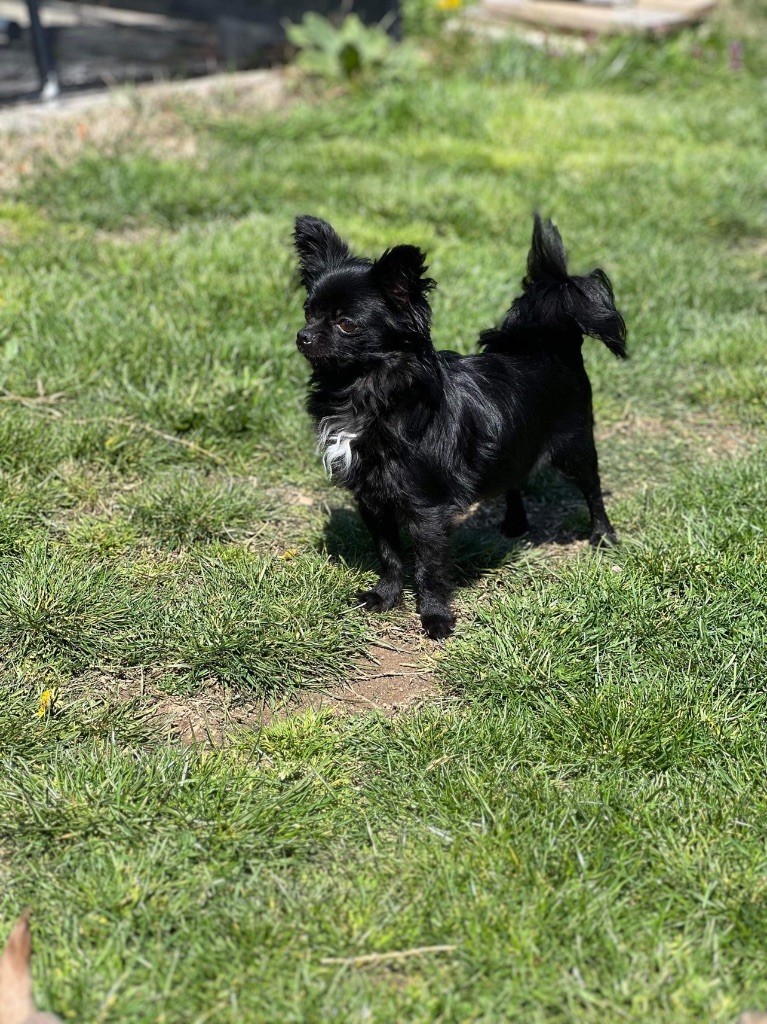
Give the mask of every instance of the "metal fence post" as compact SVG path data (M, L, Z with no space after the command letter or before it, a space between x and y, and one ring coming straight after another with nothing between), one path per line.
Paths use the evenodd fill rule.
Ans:
M60 91L59 83L52 56L49 50L39 13L38 0L27 0L34 51L39 73L41 86L40 98L44 100L52 99L58 96Z

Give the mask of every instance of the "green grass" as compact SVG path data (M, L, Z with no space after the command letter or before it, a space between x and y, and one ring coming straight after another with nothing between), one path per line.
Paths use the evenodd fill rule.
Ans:
M758 8L743 3L705 28L662 43L609 42L578 56L532 50L521 43L443 42L429 69L381 87L325 97L306 88L278 113L256 116L232 104L167 110L161 128L139 111L136 129L43 158L0 198L0 825L3 930L26 905L34 911L37 995L66 1019L134 1024L218 1021L327 1022L729 1022L746 1006L767 1005L766 928L767 512L765 254L765 52ZM469 351L478 331L501 316L522 274L534 207L555 217L576 267L605 266L630 327L631 361L621 364L587 342L610 510L625 544L600 556L573 545L510 546L483 522L457 531L459 632L430 658L443 698L391 720L375 714L343 719L310 712L236 735L220 750L168 740L152 713L160 693L176 701L227 692L247 707L349 677L354 660L406 614L371 621L351 606L353 592L373 577L370 544L348 501L325 482L302 405L306 370L292 343L302 312L289 238L295 213L326 215L358 250L373 254L403 240L429 250L437 345ZM561 541L585 533L585 512L567 488L545 477L528 487L532 516ZM434 945L451 949L362 966L322 961ZM429 7L411 0L406 10L411 28L434 26ZM36 716L43 689L56 689L53 714ZM734 39L744 40L743 68L733 67ZM195 145L166 145L174 130Z

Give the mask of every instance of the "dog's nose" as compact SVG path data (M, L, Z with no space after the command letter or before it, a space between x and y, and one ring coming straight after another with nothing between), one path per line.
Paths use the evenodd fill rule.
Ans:
M302 329L297 332L297 346L302 350L310 347L314 337L307 327Z

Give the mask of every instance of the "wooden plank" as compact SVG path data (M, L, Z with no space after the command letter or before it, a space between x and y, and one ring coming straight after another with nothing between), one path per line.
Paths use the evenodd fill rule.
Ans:
M702 19L712 12L717 5L717 0L637 0L637 6L641 8L659 8L684 13L691 17Z
M480 9L484 15L498 19L518 21L559 30L603 33L662 32L673 31L702 20L715 6L716 0L641 0L629 6L607 7L603 4L594 4L564 0L484 0Z

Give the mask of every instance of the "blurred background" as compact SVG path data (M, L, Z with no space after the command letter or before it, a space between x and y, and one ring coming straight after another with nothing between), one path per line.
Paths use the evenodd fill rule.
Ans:
M282 65L300 48L333 49L327 23L337 28L348 21L341 60L352 73L365 61L363 49L382 45L359 31L360 26L376 27L396 40L404 35L433 36L436 29L462 30L496 40L512 26L526 30L528 42L540 41L541 34L562 33L589 41L607 35L665 36L704 21L713 12L717 0L473 0L176 0L107 0L84 3L71 0L0 0L0 104L38 96L49 99L64 91L91 89L117 84L193 77L223 71ZM310 38L292 34L290 26L302 24L308 17Z
M339 4L338 0L135 0L108 0L85 3L57 0L30 3L25 0L0 0L0 103L33 94L40 88L40 79L54 78L63 89L83 88L172 77L199 75L219 70L264 66L286 59L284 20L300 21L307 10L339 19L352 8L367 23L385 22L393 32L397 32L397 0L358 0L354 3ZM41 27L35 33L37 16Z

